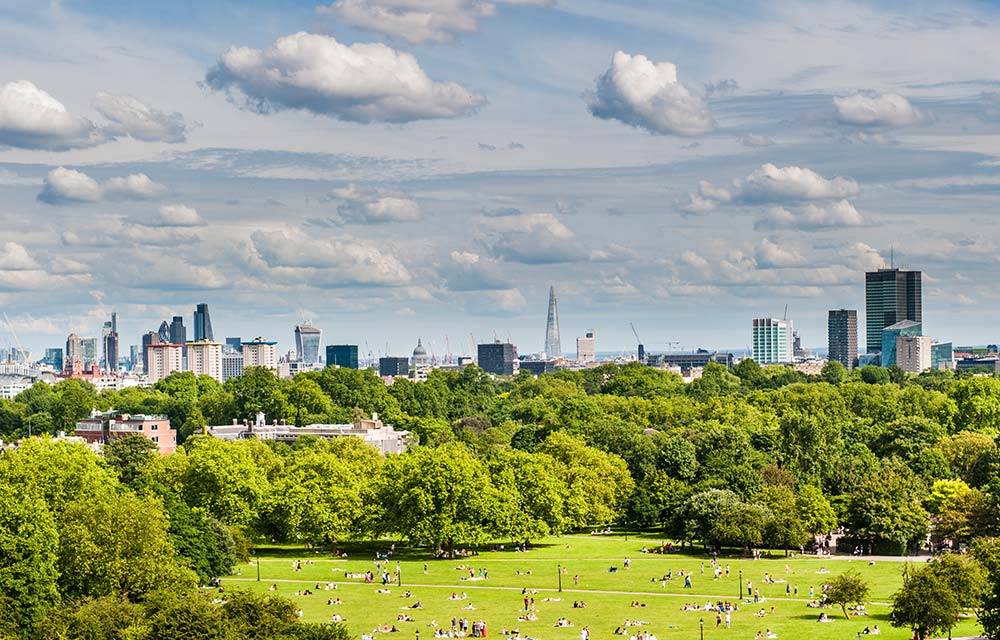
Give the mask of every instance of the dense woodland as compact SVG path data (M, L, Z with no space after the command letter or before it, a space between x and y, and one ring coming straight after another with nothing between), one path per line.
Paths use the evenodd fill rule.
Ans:
M936 372L915 376L873 367L851 372L833 362L816 378L744 360L731 372L714 364L689 385L675 375L636 364L495 380L474 366L457 371L434 370L422 384L399 379L389 387L369 371L330 368L281 381L269 370L251 369L224 384L179 372L149 388L100 393L81 380L36 385L11 401L0 400L0 437L9 442L25 435L65 433L94 408L169 415L183 442L177 453L161 459L141 436L108 444L102 457L66 440L34 437L0 457L0 629L42 638L119 637L79 631L135 615L133 638L180 638L171 607L196 609L219 634L198 637L237 638L239 629L271 610L283 612L262 638L337 638L342 629L299 624L289 601L247 594L230 599L224 607L205 607L192 588L229 572L248 557L256 541L286 541L332 548L345 541L386 537L425 547L428 556L495 541L517 541L609 524L656 530L679 545L744 553L756 548L798 551L819 535L844 526L849 544L877 554L914 551L930 533L934 542L963 548L970 544L982 556L1000 610L1000 556L990 539L1000 533L1000 378ZM258 412L293 423L344 422L375 412L386 422L411 431L421 443L403 455L384 458L361 441L301 438L294 446L258 441L223 442L201 434L201 426L252 418Z

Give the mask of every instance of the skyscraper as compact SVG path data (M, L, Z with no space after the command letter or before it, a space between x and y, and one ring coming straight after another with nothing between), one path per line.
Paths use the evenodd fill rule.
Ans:
M242 353L242 339L239 337L226 337L224 345L224 351L228 353Z
M880 351L882 344L882 330L904 320L922 323L922 288L920 271L903 271L893 268L866 273L866 347L868 352Z
M183 316L173 316L172 321L169 326L169 341L174 344L186 344L187 341L186 328L183 323Z
M118 370L119 350L119 338L117 330L117 316L116 312L112 312L110 321L105 323L105 330L102 335L102 350L105 370L109 372L115 372Z
M82 366L83 362L82 346L80 337L76 333L71 333L67 338L65 350L64 367L65 371L72 371L76 363Z
M882 367L890 367L897 364L896 359L896 350L897 338L901 337L918 336L922 336L922 325L918 322L907 320L903 320L883 329L881 333L882 337L880 345L880 363Z
M198 303L193 316L193 321L194 341L214 341L214 337L207 303Z
M319 358L321 338L321 330L306 323L301 325L297 325L294 331L295 337L296 351L300 360L304 363L309 364L314 364L319 362Z
M358 345L328 345L326 348L326 365L354 369L359 369Z
M170 325L166 321L162 321L157 331L157 335L160 343L168 344L166 343L172 344L170 337Z
M62 371L64 367L64 351L60 348L46 348L44 362L50 366L56 371Z
M755 318L752 322L752 359L761 365L780 364L793 363L793 330L792 321L787 319L765 318Z
M182 346L166 343L157 343L146 346L148 366L146 373L149 382L154 383L168 376L173 372L182 370Z
M545 343L545 353L550 358L561 358L563 355L561 349L557 301L554 286L550 286Z
M93 337L82 337L80 340L82 365L84 369L89 369L98 364L97 338Z
M840 309L828 311L828 360L841 362L846 368L851 369L855 366L858 353L857 346L857 310Z

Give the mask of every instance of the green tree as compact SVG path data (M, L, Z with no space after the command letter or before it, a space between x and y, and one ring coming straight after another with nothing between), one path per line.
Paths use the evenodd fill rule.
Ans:
M618 519L626 502L634 487L634 482L625 463L620 457L586 446L581 439L560 432L553 432L537 447L537 452L549 455L555 461L554 470L567 487L565 504L567 525L571 527L584 527L614 522Z
M856 571L852 570L835 576L828 584L825 594L826 601L833 605L840 605L845 618L849 618L846 608L851 605L859 605L864 603L867 597L869 588L864 578Z
M976 376L958 381L951 389L949 394L955 402L958 409L954 419L956 429L960 431L964 430L984 432L994 436L1000 433L1000 379L989 377Z
M500 449L491 453L487 463L492 483L496 489L498 502L496 532L510 540L535 539L546 535L562 533L567 525L562 505L568 489L563 479L557 475L555 461L545 454L524 452L514 449Z
M53 517L46 505L40 498L29 494L21 495L18 487L4 483L0 492L0 593L9 600L15 624L23 630L31 630L58 600L56 559L59 538Z
M288 401L288 406L296 427L301 427L308 423L327 420L333 409L333 405L320 386L309 374L298 374L286 383L284 391Z
M871 543L889 543L902 553L923 538L928 528L928 514L921 505L923 489L920 483L906 467L883 464L881 469L863 481L850 496L847 522L852 534Z
M676 511L674 517L673 529L676 535L684 541L691 542L698 540L707 545L715 542L712 537L712 532L714 525L742 505L739 498L733 491L718 489L710 489L690 495Z
M629 522L642 527L660 527L665 526L674 512L690 494L691 490L685 482L670 477L666 472L658 470L646 475L637 485L629 500L626 513Z
M68 597L91 597L115 595L135 599L158 588L192 589L196 581L194 574L178 565L168 533L169 524L159 501L154 498L141 498L131 493L122 493L112 497L88 498L68 505L61 531L62 539L73 543L59 545L59 565L61 592Z
M767 507L772 512L772 517L768 522L765 532L764 541L769 547L785 549L787 555L789 549L801 547L808 539L808 534L803 524L800 511L798 507L795 494L786 486L767 486L756 496L755 501Z
M136 640L148 638L149 626L144 614L143 607L117 595L103 597L82 600L53 609L36 631L36 637L42 640Z
M108 465L117 472L119 480L125 484L131 485L144 473L148 470L152 462L158 454L158 446L147 438L140 434L130 434L122 438L113 439L105 445L103 450L104 458Z
M81 419L88 416L97 405L97 398L95 389L90 383L80 379L70 378L57 383L53 388L56 398L51 410L55 428L66 433L72 433L75 429L76 423Z
M799 490L796 500L796 504L803 527L808 534L817 534L832 531L837 528L837 519L835 511L819 487L811 485L803 485Z
M185 443L183 452L171 456L169 469L177 476L173 479L185 500L190 506L204 509L227 525L246 528L255 523L263 511L264 502L271 489L267 474L268 470L255 460L255 447L260 444L254 441L226 442L213 437L199 435L191 438Z
M271 594L237 590L229 592L226 596L226 601L222 606L222 613L229 622L236 637L251 640L269 640L279 638L298 623L298 604L286 598Z
M150 637L159 640L243 640L234 631L222 608L212 604L209 596L191 591L172 592L166 589L151 595L146 601L146 614L151 630Z
M860 373L861 380L867 384L872 385L882 385L890 383L890 375L887 369L876 366L869 365L861 368Z
M945 555L920 568L909 567L904 570L903 585L894 596L890 618L892 626L911 628L921 640L932 634L950 632L957 622L961 613L966 609L980 604L986 585L982 570L974 559L952 555Z
M464 445L453 443L434 449L418 447L409 449L403 454L389 458L382 468L373 490L373 500L382 513L374 522L375 534L396 533L415 543L434 545L437 550L453 551L456 543L474 544L486 541L493 532L497 502L494 489L484 468L468 451Z
M763 505L739 503L732 509L724 512L714 524L709 532L711 544L718 547L727 546L741 547L747 554L751 548L760 546L763 542L766 533L774 517L770 509Z
M847 370L841 362L834 360L829 360L823 367L820 374L822 379L832 385L838 385L846 381L848 374Z
M332 453L307 451L296 455L284 474L274 487L267 517L273 533L285 540L300 540L313 543L334 542L357 530L364 514L363 492L368 483L367 478L378 471L378 464L362 466Z
M268 420L281 420L286 416L287 399L282 390L282 384L275 371L264 367L247 367L240 376L228 379L225 384L225 390L230 393L233 399L235 418L254 421L258 412L262 412Z

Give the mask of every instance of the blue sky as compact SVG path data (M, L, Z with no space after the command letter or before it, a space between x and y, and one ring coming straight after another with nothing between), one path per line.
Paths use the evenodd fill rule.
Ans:
M455 353L476 339L510 336L524 353L542 348L548 285L559 293L564 347L593 327L601 351L632 350L631 320L650 348L741 347L748 341L750 317L789 312L807 345L824 346L827 308L863 308L863 272L886 263L891 246L899 266L924 270L925 331L938 339L995 343L1000 199L1000 17L995 3L845 2L688 2L588 0L331 0L327 2L174 3L159 9L128 2L0 3L0 303L23 342L35 351L61 344L69 331L98 336L102 321L117 309L126 345L173 314L190 315L196 302L209 302L219 335L264 336L291 348L293 325L306 317L325 330L324 341L368 343L373 352L409 353L419 335L443 352L446 334ZM13 341L4 327L0 345Z

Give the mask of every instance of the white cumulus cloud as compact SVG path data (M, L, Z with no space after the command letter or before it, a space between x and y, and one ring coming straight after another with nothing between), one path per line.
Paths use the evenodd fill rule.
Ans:
M852 96L833 98L837 120L846 124L861 126L884 127L900 127L916 123L922 120L924 116L922 112L916 108L903 96L891 93L874 95L870 94L859 93Z
M391 38L414 44L452 42L458 34L476 32L480 19L496 15L497 4L546 6L552 4L552 0L337 0L330 5L319 8L319 12L333 15L341 22L358 28L383 34Z
M167 189L164 185L154 182L145 174L132 174L122 177L113 177L101 184L83 172L63 167L59 167L49 171L43 183L43 188L36 198L49 204L63 204L93 202L105 200L145 200L158 198L166 193Z
M344 237L330 238L308 235L299 230L281 231L268 231L258 230L251 235L250 254L249 258L251 266L256 266L262 274L274 280L323 288L333 288L363 285L376 286L401 286L411 283L412 275L399 259L371 243L358 239Z
M722 187L700 180L698 194L689 193L689 203L679 205L682 210L691 213L701 213L712 210L719 203L752 204L834 200L855 196L860 192L859 184L851 178L839 176L829 179L808 168L793 166L779 167L769 163L760 166L743 179L734 180L730 186Z
M188 127L181 113L167 113L151 108L135 98L127 95L114 95L106 93L97 93L92 106L112 123L106 129L114 135L126 135L142 141L155 142L179 143L186 141Z
M840 200L829 205L823 206L808 204L793 211L783 207L773 207L759 220L755 224L755 229L772 229L776 230L787 229L795 229L807 231L834 228L863 226L864 219L854 206L846 200Z
M333 196L344 201L338 207L338 212L345 222L361 223L379 223L399 221L411 221L420 219L420 210L418 204L406 194L365 187L354 184L334 190Z
M149 226L172 227L187 227L205 225L204 221L196 209L182 204L168 204L160 206L152 220L146 223Z
M62 150L92 146L106 142L107 138L94 123L87 119L70 113L62 103L29 81L21 80L0 85L0 145L29 149Z
M692 93L678 81L676 66L670 62L654 62L640 54L632 55L619 51L614 54L610 68L597 78L595 90L585 96L590 111L594 116L605 119L613 119L656 134L698 135L712 131L713 122L706 103L703 98Z
M486 102L484 98L453 82L437 82L430 79L412 54L397 51L381 43L360 43L345 45L328 36L300 32L279 38L273 45L264 50L247 47L231 47L206 75L206 85L215 90L226 91L238 90L245 98L246 107L261 114L284 109L299 109L348 121L365 123L376 122L399 123L431 118L451 118L471 114Z

